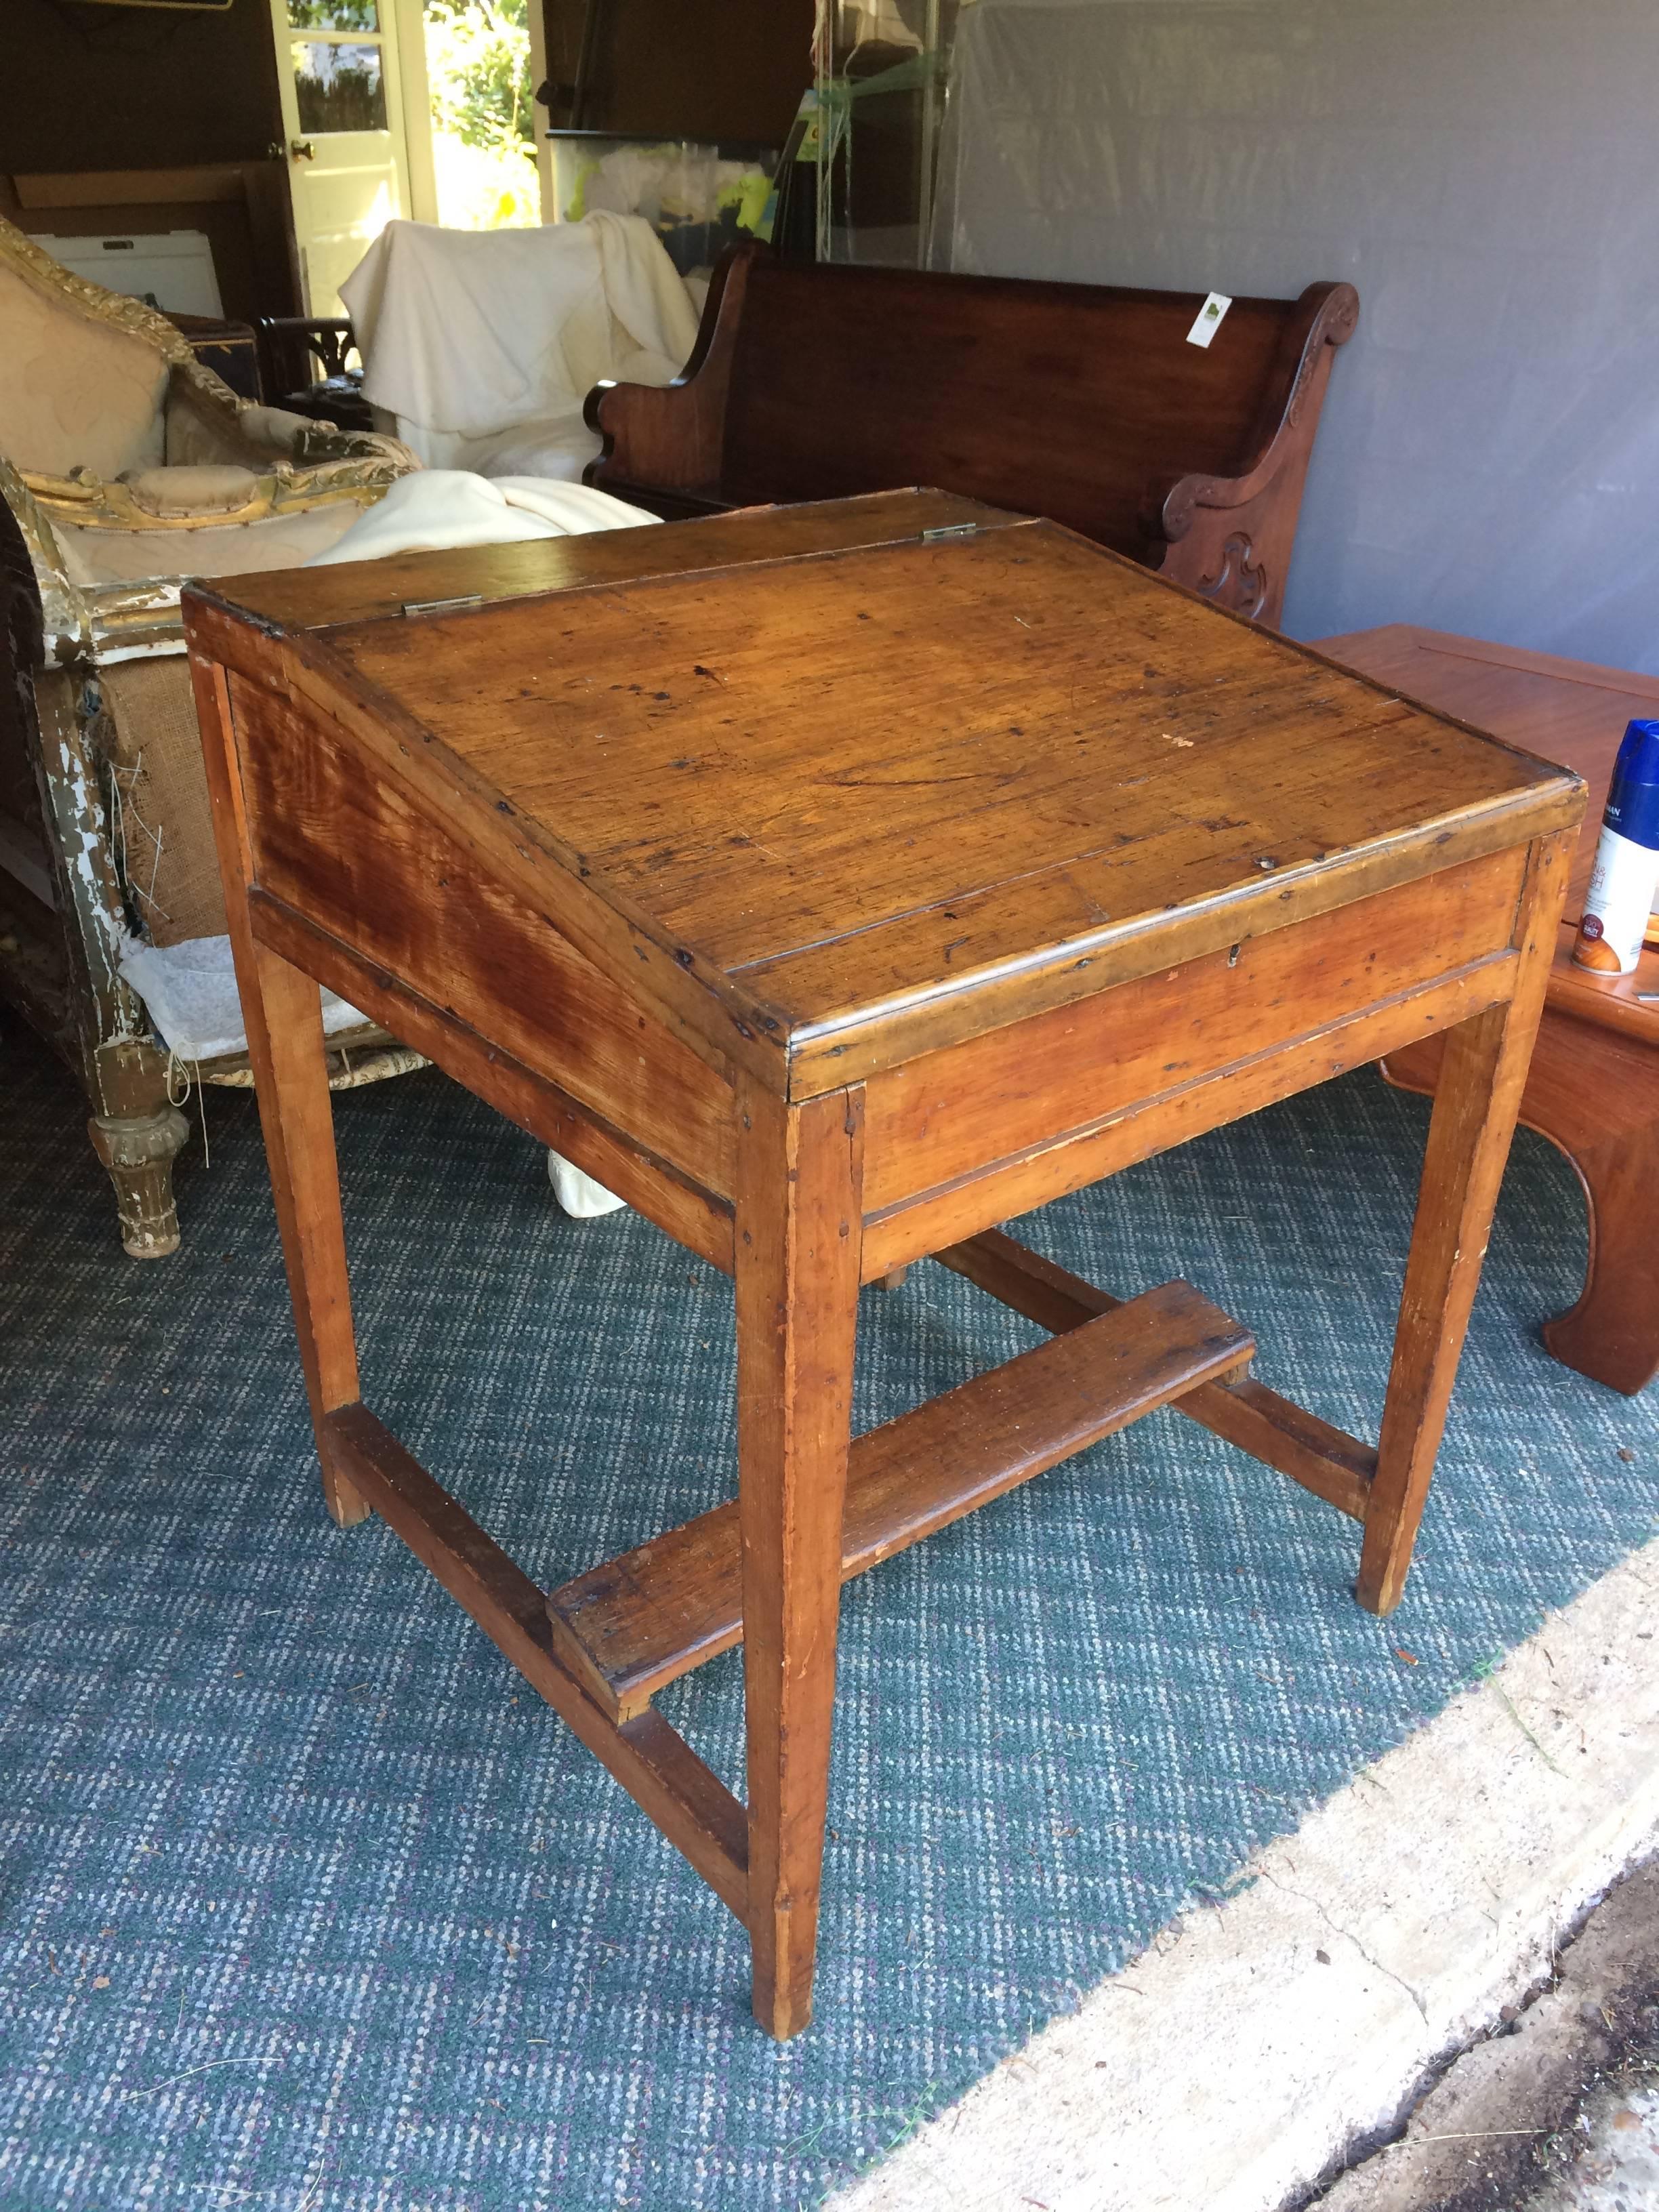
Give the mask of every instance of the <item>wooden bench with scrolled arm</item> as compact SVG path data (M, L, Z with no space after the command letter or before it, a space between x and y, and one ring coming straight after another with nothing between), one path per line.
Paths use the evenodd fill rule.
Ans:
M681 378L663 389L605 382L589 395L586 420L605 441L586 480L671 518L773 501L794 501L925 483L1056 520L1253 619L1278 623L1304 482L1334 353L1355 328L1358 297L1347 283L1313 283L1295 300L1235 298L1206 349L1188 342L1201 295L1117 288L795 263L740 247L716 270L695 350Z

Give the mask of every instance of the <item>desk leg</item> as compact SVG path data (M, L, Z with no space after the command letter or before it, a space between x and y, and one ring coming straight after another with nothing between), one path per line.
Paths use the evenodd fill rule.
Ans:
M1448 1031L1428 1136L1374 1476L1367 1507L1357 1597L1370 1611L1386 1615L1400 1603L1439 1443L1537 1030L1564 891L1570 839L1557 836L1539 841L1528 873L1516 939L1521 959L1515 997Z
M322 1463L323 1491L329 1512L343 1528L368 1518L371 1509L334 1464L323 1417L360 1398L319 985L266 947L250 947L258 984L252 993L239 958L238 972L261 1119L304 1372Z
M192 676L237 980L309 1402L321 1461L325 1504L337 1523L349 1527L367 1519L371 1510L334 1462L324 1418L360 1397L319 984L252 937L246 895L251 870L234 729L223 669L192 658Z
M749 1079L740 1078L736 1257L739 1480L749 1806L749 1912L756 2018L781 2040L810 2021L833 1710L842 1532L861 1244L862 1094L833 1094L794 1109Z

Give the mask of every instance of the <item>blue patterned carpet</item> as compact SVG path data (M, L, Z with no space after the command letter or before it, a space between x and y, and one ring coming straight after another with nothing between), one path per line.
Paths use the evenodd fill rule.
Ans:
M0 1630L4 1633L0 2204L37 2211L252 2206L295 2212L696 2212L812 2205L1143 1946L1156 1929L1655 1530L1659 1499L1659 1391L1630 1403L1551 1364L1534 1327L1572 1293L1583 1230L1568 1171L1539 1140L1519 1141L1409 1597L1387 1625L1352 1604L1357 1530L1277 1476L1165 1413L855 1583L847 1595L817 2026L781 2050L750 2023L744 1946L734 1923L380 1523L339 1534L321 1510L252 1103L210 1096L211 1170L194 1146L179 1175L187 1243L175 1261L126 1262L69 1082L13 1029L0 1133ZM532 1573L549 1584L728 1493L729 1289L634 1216L578 1226L555 1212L536 1146L430 1073L347 1097L337 1111L368 1395ZM1346 1425L1374 1434L1425 1109L1362 1073L1050 1209L1021 1233L1109 1287L1138 1289L1182 1272L1259 1331L1261 1375ZM867 1297L858 1419L864 1426L1012 1352L1035 1333L931 1265L896 1297ZM664 1701L720 1771L738 1782L741 1695L734 1655Z

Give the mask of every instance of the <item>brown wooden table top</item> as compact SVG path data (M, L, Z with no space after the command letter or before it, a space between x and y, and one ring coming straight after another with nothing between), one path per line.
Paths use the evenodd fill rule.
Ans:
M521 866L560 870L634 938L649 991L667 958L780 1065L783 1088L801 1097L1009 1018L1004 1004L1060 1003L1573 820L1579 787L1558 769L1448 722L1281 638L1232 619L1060 528L929 494L902 493L565 540L224 581L201 592L278 635L314 699L380 743L386 767L471 818L475 836ZM485 605L409 615L404 605L465 594Z
M1614 756L1629 719L1659 714L1659 678L1407 624L1394 624L1318 641L1318 650L1382 684L1573 769L1586 779L1589 796L1568 894L1566 921L1576 927L1593 865ZM1551 1003L1575 1015L1659 1043L1659 1004L1643 1004L1637 993L1659 991L1659 952L1648 951L1633 975L1605 979L1574 966L1565 947L1552 980Z

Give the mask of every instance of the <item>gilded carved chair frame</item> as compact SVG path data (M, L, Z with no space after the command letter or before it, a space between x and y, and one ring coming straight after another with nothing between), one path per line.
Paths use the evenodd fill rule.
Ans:
M0 993L69 1064L87 1091L92 1146L114 1182L123 1244L134 1257L163 1256L179 1243L171 1170L187 1135L171 1056L118 965L123 945L143 928L113 831L110 766L100 752L100 672L117 662L185 653L179 600L195 530L245 524L252 528L337 501L366 507L418 463L398 441L304 420L240 398L196 358L179 331L145 303L111 293L62 267L23 234L0 219L0 265L66 315L115 329L148 346L167 366L161 400L168 459L241 468L252 479L235 504L160 513L132 483L78 469L68 476L30 468L28 454L0 453ZM155 544L155 573L106 582L77 580L65 544L70 534L106 531ZM333 1079L341 1088L422 1063L378 1030L368 1027L333 1039ZM246 1054L234 1054L191 1071L204 1082L251 1085Z

